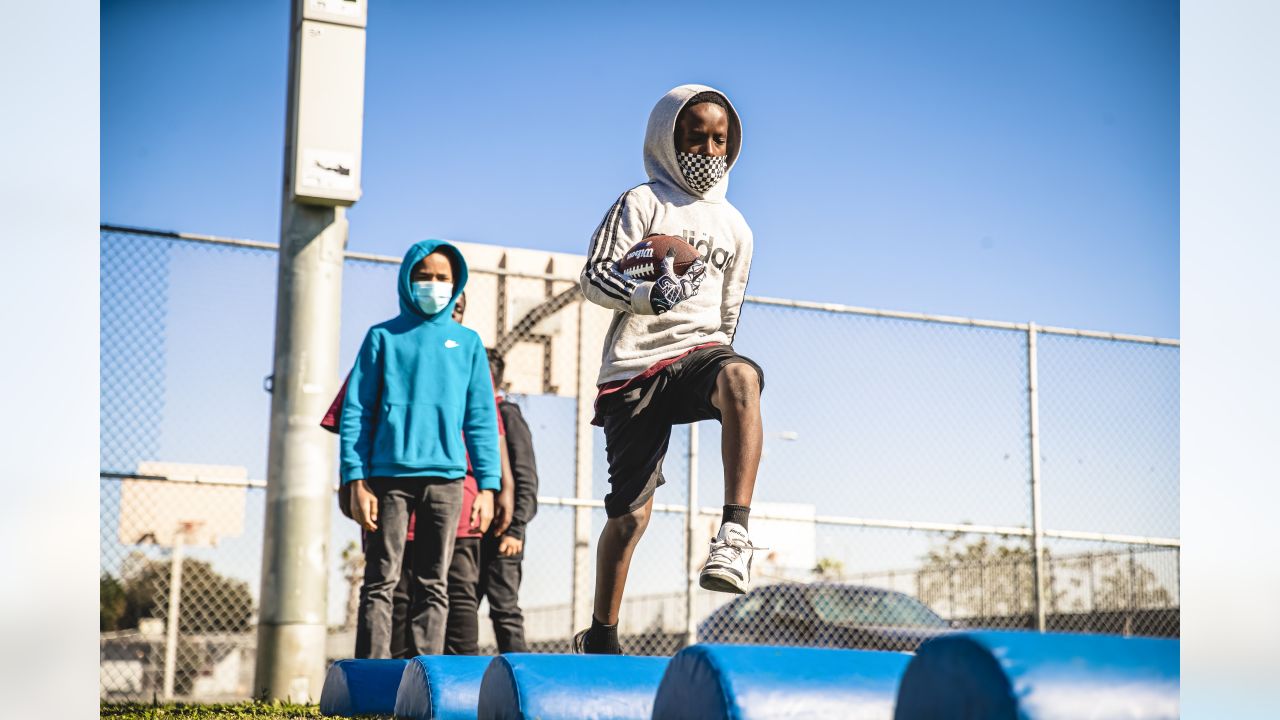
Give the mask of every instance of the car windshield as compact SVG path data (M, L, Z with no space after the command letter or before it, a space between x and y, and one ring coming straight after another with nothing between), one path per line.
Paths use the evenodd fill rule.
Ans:
M915 599L899 594L879 591L837 587L815 587L811 597L812 604L820 619L830 623L844 625L864 625L945 628L949 624Z

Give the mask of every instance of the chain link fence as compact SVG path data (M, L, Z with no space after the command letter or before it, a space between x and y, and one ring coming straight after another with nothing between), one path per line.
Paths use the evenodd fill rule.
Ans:
M101 691L104 699L132 700L156 697L197 697L212 701L243 699L248 696L254 664L254 615L258 590L256 569L259 559L250 546L260 538L265 488L236 483L222 485L144 478L103 477L100 483L103 558L100 581ZM243 523L250 542L239 550L231 543L219 543L199 526L183 525L177 518L207 514L212 503L230 524ZM165 527L175 529L166 536L154 530Z
M695 575L718 524L722 496L719 425L678 426L673 433L653 518L633 561L619 632L627 653L668 654L694 640L911 650L928 637L960 627L1038 628L1057 630L1172 636L1179 634L1178 347L1173 341L754 298L745 307L735 347L765 368L765 443L750 525L756 551L752 594L731 596L700 590ZM271 244L106 227L101 231L101 695L110 701L171 697L208 701L248 697L252 681L263 530L276 255ZM527 529L521 599L527 641L534 652L565 652L590 609L595 540L605 520L601 501L607 489L602 432L592 427L590 456L578 456L579 406L561 356L587 325L572 269L561 263L516 271L497 247L472 262L467 322L505 355L509 388L532 430L540 481L538 513ZM341 363L350 366L366 327L396 313L395 260L361 256L346 263L341 324ZM362 559L358 528L335 512L329 536L329 658L351 656ZM481 652L495 652L493 633L481 604Z

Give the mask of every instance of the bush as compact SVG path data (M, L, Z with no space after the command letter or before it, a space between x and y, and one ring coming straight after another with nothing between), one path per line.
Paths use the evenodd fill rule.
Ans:
M188 559L183 563L179 618L179 631L184 634L226 632L231 633L246 632L250 629L254 603L247 582L229 578L216 572L208 562ZM153 560L134 556L125 574L123 588L125 599L124 608L116 624L117 629L137 627L139 618L164 617L167 611L171 566L167 560Z
M119 623L125 612L126 602L125 590L119 581L108 573L103 572L100 576L100 631L105 632L119 629Z

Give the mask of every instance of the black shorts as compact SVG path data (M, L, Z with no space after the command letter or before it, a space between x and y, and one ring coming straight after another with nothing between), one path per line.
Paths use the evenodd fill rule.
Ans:
M756 370L763 391L764 377L762 369L753 361L736 353L730 346L719 345L694 351L642 381L599 398L597 411L603 422L611 490L604 499L607 517L614 518L633 512L649 501L657 487L665 483L662 473L662 464L668 448L672 424L685 424L707 419L721 420L720 413L711 402L720 370L730 363L746 363Z

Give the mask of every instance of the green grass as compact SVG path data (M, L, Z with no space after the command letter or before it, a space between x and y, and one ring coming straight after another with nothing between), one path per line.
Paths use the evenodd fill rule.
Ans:
M234 704L192 704L146 704L140 703L114 704L102 703L99 717L114 720L220 720L228 718L263 720L293 720L299 718L324 718L316 705L278 704L255 702L246 702ZM388 716L360 716L367 718L383 718Z

